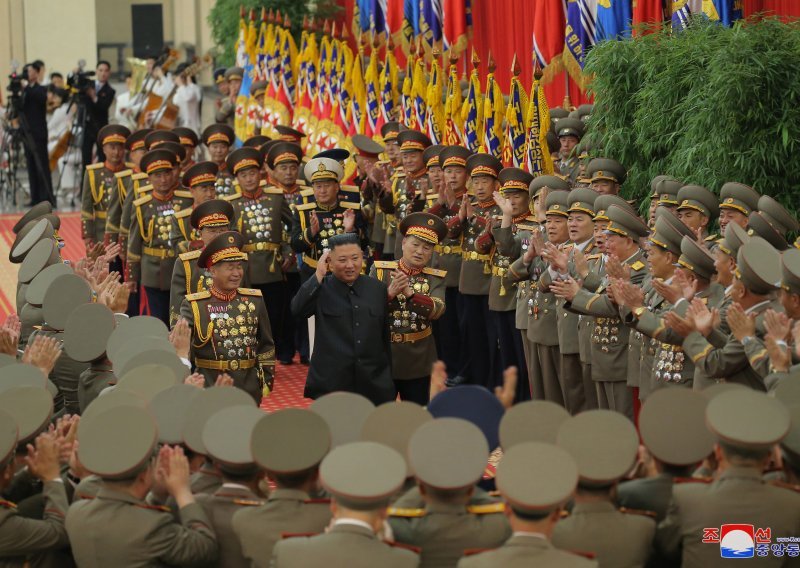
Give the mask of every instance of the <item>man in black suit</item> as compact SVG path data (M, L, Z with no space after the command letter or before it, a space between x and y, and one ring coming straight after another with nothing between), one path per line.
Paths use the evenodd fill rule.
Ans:
M25 151L30 189L30 201L26 206L31 206L43 201L51 200L55 204L52 194L48 151L47 147L48 137L46 109L47 97L47 88L40 84L44 70L44 65L39 60L27 65L27 84L23 90L21 115L23 115L27 132L23 135L29 140L25 145Z
M315 317L315 341L305 388L305 397L316 398L333 391L349 391L363 395L377 405L395 399L396 394L391 374L391 349L388 320L388 298L386 285L379 280L362 275L363 254L357 233L344 233L328 239L330 250L324 252L318 263L315 276L307 279L290 303L294 317Z
M108 82L110 74L110 62L102 60L97 63L94 86L87 91L87 113L83 146L83 166L90 164L92 160L92 151L96 144L98 132L101 128L109 123L109 110L114 100L115 91ZM97 162L101 163L106 160L101 147L97 145Z

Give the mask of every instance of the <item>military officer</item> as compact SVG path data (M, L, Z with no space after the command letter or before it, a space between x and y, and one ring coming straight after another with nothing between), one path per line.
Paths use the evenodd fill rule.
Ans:
M315 413L305 409L286 408L267 415L262 415L252 432L249 445L256 463L276 486L265 502L256 506L243 508L233 515L233 529L239 539L244 556L256 568L269 568L274 545L284 534L302 535L322 533L331 521L330 499L313 499L309 496L317 492L319 465L331 447L331 434L325 420ZM290 452L286 451L287 446L295 449Z
M404 509L390 511L389 523L396 538L399 542L422 548L420 566L453 566L468 548L489 548L499 546L512 534L501 503L470 507L468 503L476 484L481 478L488 455L488 445L485 437L477 426L458 418L441 418L423 424L412 435L408 448L409 463L416 476L425 507L421 509Z
M291 205L296 206L307 202L307 197L312 192L306 192L308 188L305 188L298 183L299 168L303 158L302 148L294 142L276 141L270 145L265 157L266 164L270 173L268 181L268 185L280 188L283 192L286 199Z
M437 360L436 347L432 333L431 322L439 318L445 311L444 271L428 267L434 248L447 232L447 227L439 217L426 213L410 213L400 221L399 230L402 237L402 253L397 261L375 261L371 275L385 283L388 288L390 332L392 343L392 375L396 389L402 400L409 400L424 406L428 402L432 364Z
M769 195L763 195L759 198L758 205L758 210L768 223L775 228L775 230L783 235L800 230L800 224L794 216L782 205Z
M707 242L712 243L718 239L719 235L713 235L709 233L710 228L719 213L719 206L716 196L709 190L704 187L696 185L684 185L678 193L679 205L676 212L679 219L696 233L697 237L703 239Z
M747 228L748 218L751 213L758 210L759 193L751 187L737 182L727 182L720 188L719 211L719 218L720 234L724 237L726 227L731 221L743 228Z
M302 139L306 137L305 133L297 129L283 125L276 125L275 129L278 134L278 139L284 141L290 142L302 146Z
M458 568L491 568L498 566L521 568L534 565L573 568L598 566L596 562L554 547L550 541L550 536L564 506L574 493L578 480L578 468L576 462L566 451L551 444L531 441L519 444L506 451L497 469L496 484L505 501L513 534L503 545L496 549L468 556L459 560Z
M392 203L390 207L383 209L387 213L393 214L398 227L407 214L422 210L425 206L425 200L430 192L430 183L427 177L427 171L423 156L423 151L431 145L430 139L423 133L413 130L402 130L397 137L397 141L400 146L400 153L404 176L395 179L392 188ZM396 238L393 253L395 259L401 258L403 254L402 247L402 238Z
M656 526L652 512L618 510L614 505L612 496L619 481L631 469L636 459L639 441L634 424L619 413L601 409L584 412L565 421L558 430L557 444L574 458L577 464L579 479L573 507L569 516L559 521L553 531L552 540L557 549L580 550L593 553L601 566L644 566L651 555Z
M134 200L134 220L128 245L128 280L141 284L147 299L150 314L168 323L169 319L169 294L172 272L175 261L175 248L170 235L174 214L182 209L191 208L191 196L185 192L178 190L180 170L177 156L172 152L162 149L156 149L148 152L142 160L142 166L146 173L153 189L145 195Z
M198 233L190 225L190 218L193 210L202 204L216 197L215 181L218 170L216 164L204 161L196 164L184 173L182 177L182 184L192 196L193 201L191 209L184 209L174 214L175 224L172 230L179 249L184 252L192 247L192 242L199 239Z
M356 152L353 157L356 164L356 175L354 182L360 189L362 197L362 211L369 225L369 232L370 244L375 252L375 260L381 259L386 230L385 223L385 213L379 208L378 200L383 191L383 187L378 181L385 171L377 165L384 150L383 146L369 137L361 134L357 134L352 137L352 142Z
M620 186L624 183L627 177L627 172L623 165L617 161L609 158L594 158L588 163L586 174L590 181L592 189L601 195L618 195L620 190Z
M201 138L208 151L210 161L214 162L218 166L218 170L216 184L216 192L217 196L221 197L234 194L238 191L234 184L234 180L233 175L227 167L226 158L235 140L235 135L233 129L229 126L225 124L214 124L205 128Z
M579 171L579 160L575 151L576 147L585 133L585 125L580 119L565 117L558 120L554 127L560 143L560 149L559 151L560 161L556 164L560 173L571 181L576 182Z
M678 207L679 203L677 199L677 195L681 187L683 187L684 183L670 176L667 176L656 183L654 190L657 195L657 206L666 208L674 213Z
M134 132L127 137L125 143L128 159L127 168L115 174L117 182L116 191L112 191L109 196L108 215L106 220L104 241L106 244L119 242L122 250L120 254L123 259L126 253L126 244L120 239L124 236L127 240L130 227L130 215L132 198L127 197L133 193L134 187L138 188L142 181L146 181L147 176L141 172L140 167L141 158L146 152L145 139L151 129L141 129ZM127 216L123 221L123 210L127 205Z
M87 251L96 243L105 241L105 229L111 195L117 191L117 179L114 175L126 170L125 157L125 142L131 131L121 125L107 125L101 129L98 135L98 144L103 148L103 152L106 158L104 162L87 166L82 192L82 207L81 212L83 237Z
M221 102L215 113L215 119L216 123L227 126L232 129L235 123L236 105L236 100L240 90L245 71L242 67L235 66L226 69L224 75L224 79L228 86L229 93Z
M403 483L406 469L404 458L393 449L373 442L354 442L337 447L326 456L320 467L320 481L333 497L332 509L334 518L328 532L316 536L291 538L278 542L273 549L272 566L279 568L303 567L321 564L359 568L378 565L390 568L416 567L420 563L417 554L403 547L394 547L380 540L377 535L381 531L389 500ZM362 482L362 475L369 483Z
M196 164L195 159L194 159L197 147L200 142L198 136L191 128L183 127L177 127L172 129L172 132L179 136L179 142L186 150L186 157L181 164L181 172L185 173Z
M730 545L725 539L720 540L719 528L735 518L745 518L757 531L754 552L763 566L787 566L792 564L782 546L774 544L784 538L796 535L800 520L800 495L790 490L769 484L762 479L762 472L769 460L775 445L781 441L790 429L790 416L783 402L750 389L730 389L712 398L706 407L705 422L716 440L714 455L719 465L718 475L712 480L675 484L666 519L658 527L657 545L662 552L685 566L717 566L726 563L720 557L720 547L724 556ZM783 552L780 556L774 553L776 546Z
M197 262L204 246L220 234L229 231L233 223L234 215L233 207L228 201L213 199L191 209L191 232L197 233L198 239L192 241L193 249L187 252L181 253L178 260L174 265L170 290L170 327L179 319L181 305L186 295L209 289L211 282L211 276L207 271L198 267Z
M391 256L395 248L397 225L393 210L393 193L391 189L395 183L404 177L404 173L398 138L399 132L407 128L400 123L393 120L384 124L381 128L381 134L386 155L389 161L386 165L386 171L389 176L386 187L379 199L380 208L384 212L385 224L385 237L383 255L383 260L392 260Z

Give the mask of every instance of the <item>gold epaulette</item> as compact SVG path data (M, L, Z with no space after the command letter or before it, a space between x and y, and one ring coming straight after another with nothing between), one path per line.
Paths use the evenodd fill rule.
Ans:
M104 165L104 163L100 162L101 163L97 163L91 164L86 166L86 169L93 170L95 170L103 167Z
M343 191L352 192L356 192L356 193L360 191L358 187L359 186L351 185L340 185L340 189Z
M713 479L709 477L677 477L673 479L673 484L700 483L707 484L712 483Z
M146 509L155 510L160 512L171 513L171 509L169 507L162 505L153 505L142 503L135 503L134 505L140 508Z
M517 229L527 230L531 231L535 231L539 229L539 227L534 225L520 224L516 224Z
M341 202L340 200L339 205L345 208L352 209L360 210L362 208L361 207L360 203L354 203L342 201Z
M314 195L314 190L309 187L308 189L302 189L300 190L300 194L304 197L308 197L312 195Z
M140 197L135 200L134 199L133 205L138 207L147 203L153 199L153 195L145 195L141 197Z
M194 210L190 208L186 208L175 212L174 215L175 218L181 218L185 217L190 216L193 211Z
M135 164L131 162L125 162L125 164L126 168L132 169L131 170L135 168Z
M154 188L149 184L138 187L136 190L137 195L145 193L150 191Z
M185 298L190 301L195 301L210 298L211 294L209 290L204 290L199 292L191 294L186 295Z
M476 505L471 505L467 507L467 511L471 514L480 515L484 514L488 514L503 513L505 510L505 505L502 501L497 503L492 503Z
M308 203L296 206L296 210L301 210L305 211L306 210L310 210L315 208L317 204L314 202L310 203Z
M398 261L376 261L373 263L376 268L385 269L396 269L398 265Z
M137 180L146 179L148 177L146 173L142 172L140 172L132 174L132 179Z
M619 511L625 514L631 514L644 516L652 518L657 518L657 513L653 511L645 510L631 509L623 507L620 507Z
M438 277L444 278L446 276L447 272L446 270L436 269L428 267L425 267L422 271L423 273Z
M643 269L646 266L642 261L638 260L633 263L629 266L635 271L639 271Z
M134 172L130 169L126 169L115 173L115 177L119 179L126 177L132 174Z
M234 194L223 196L221 198L222 200L230 202L240 198L242 197L242 193L234 193Z
M268 194L272 194L283 195L283 190L280 188L272 186L262 189L262 193Z
M198 249L179 254L179 258L182 260L192 260L199 257L202 252L202 249Z
M570 516L570 512L566 510L562 509L559 514L559 518L566 518Z
M406 508L390 507L388 510L388 516L407 518L420 518L426 516L426 510L423 508Z
M565 243L562 248L562 251L566 251L570 250L575 247L575 244L573 243Z
M586 257L585 257L587 260L592 259L590 260L598 259L602 257L602 253L598 253L594 254L586 255Z
M712 234L710 235L704 239L707 242L715 241L720 238L720 236L716 234Z
M254 296L262 296L262 292L258 289L246 288L238 288L238 292L243 295Z
M235 499L233 504L244 506L259 506L265 503L261 500L253 499Z
M174 195L184 198L193 199L193 197L190 191L186 190L175 190Z

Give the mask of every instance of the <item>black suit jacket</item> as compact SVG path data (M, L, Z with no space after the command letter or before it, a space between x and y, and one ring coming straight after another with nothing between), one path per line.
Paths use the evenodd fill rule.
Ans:
M98 99L94 101L89 100L87 104L87 122L90 129L98 130L109 123L109 110L113 102L115 95L115 90L106 82L96 94Z
M47 88L39 84L30 84L23 90L23 101L22 112L26 120L29 129L33 138L38 141L43 140L46 142L48 136L47 125L46 105L47 99Z
M306 318L315 315L314 348L305 389L305 397L316 398L333 391L349 391L364 395L376 404L394 400L396 395L391 375L391 348L389 332L387 287L381 281L360 275L351 287L328 274L320 285L314 275L306 281L292 300L291 307L293 315Z

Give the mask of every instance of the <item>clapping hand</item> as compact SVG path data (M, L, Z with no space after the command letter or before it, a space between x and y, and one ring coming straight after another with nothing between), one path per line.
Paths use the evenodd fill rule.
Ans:
M751 337L755 335L755 322L754 317L745 313L741 306L737 303L732 303L727 310L727 322L735 338L740 342L746 337Z
M707 337L715 327L719 325L720 320L719 315L719 310L715 308L711 310L699 299L695 298L687 310L687 319L692 322L695 330Z
M562 273L566 273L568 268L568 254L551 242L548 242L544 244L544 249L541 254L544 260L548 261L553 270Z
M344 231L349 233L354 232L355 228L355 218L356 220L355 212L351 209L347 209L343 214L343 225Z
M27 345L22 357L22 362L29 364L38 368L47 376L52 372L56 362L61 355L62 347L61 343L55 338L42 335L37 335L33 341Z
M407 275L401 271L396 270L391 273L391 281L388 287L388 297L390 301L395 299L398 295L402 293L408 296L406 293L409 287L409 280Z
M562 298L569 302L571 302L577 294L580 289L580 285L573 278L569 277L568 278L551 282L550 287L550 291L554 293L557 297Z

